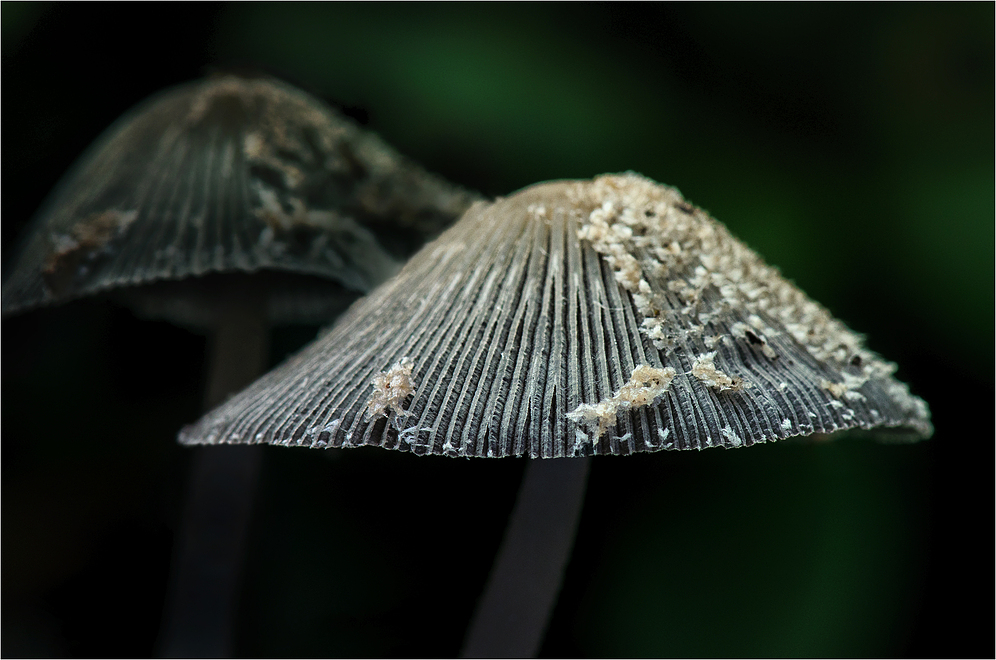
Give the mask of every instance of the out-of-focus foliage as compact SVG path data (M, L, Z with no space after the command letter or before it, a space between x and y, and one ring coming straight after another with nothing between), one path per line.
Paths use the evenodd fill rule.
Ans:
M859 332L932 407L937 434L926 444L893 447L860 440L596 460L574 559L543 651L550 655L629 656L971 656L992 654L991 612L973 605L972 589L991 568L994 214L994 5L583 5L261 4L79 7L3 3L3 258L7 264L18 232L80 151L128 107L162 87L198 77L214 66L255 66L316 91L430 169L492 196L540 181L631 169L678 187ZM171 443L178 427L199 415L204 339L101 302L81 303L3 321L3 655L150 655L156 634L188 453ZM320 451L269 450L249 555L236 652L242 655L429 656L455 655L514 498L522 461L456 461L356 450L329 461ZM283 328L275 334L274 362L314 334L314 328Z

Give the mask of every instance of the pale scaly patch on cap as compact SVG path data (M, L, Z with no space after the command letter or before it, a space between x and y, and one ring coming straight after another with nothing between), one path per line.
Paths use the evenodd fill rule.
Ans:
M595 404L581 404L573 411L566 414L569 420L586 425L599 436L603 435L608 428L616 425L618 415L623 411L651 405L667 391L676 374L672 367L656 368L649 365L640 365L633 369L630 379L610 397Z
M404 412L403 403L414 391L412 380L412 373L414 366L413 360L408 357L403 357L389 369L378 374L372 379L373 391L366 405L367 414L374 417L391 413L398 414Z
M594 206L577 233L580 239L589 241L612 268L618 282L630 293L634 304L643 317L641 331L660 351L670 351L678 344L676 316L685 316L690 322L684 334L701 334L712 321L733 320L725 336L713 334L702 337L709 349L725 338L727 345L739 338L771 361L779 359L779 351L771 341L786 333L818 361L840 371L838 379L822 379L814 385L852 403L865 399L857 390L870 380L886 381L897 367L865 348L863 339L787 280L703 211L687 203L677 190L633 174L599 176L592 184L578 185L573 192L576 201ZM900 388L889 387L914 416L928 416L921 401ZM670 292L682 303L677 315L663 298ZM702 363L697 373L718 384L722 379L709 378L709 363ZM930 423L920 425L921 433L930 434Z
M695 360L692 367L691 374L706 385L720 392L728 390L736 392L751 385L738 376L732 377L717 368L714 363L716 351L699 355Z

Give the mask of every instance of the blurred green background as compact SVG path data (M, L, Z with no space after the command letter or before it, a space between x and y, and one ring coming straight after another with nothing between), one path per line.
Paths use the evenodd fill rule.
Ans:
M785 443L742 450L595 459L576 549L542 653L549 656L992 656L994 268L994 4L783 5L351 4L40 5L2 4L2 245L5 267L20 231L76 156L122 112L159 89L229 66L261 68L316 93L433 171L493 197L544 180L632 169L681 189L901 367L896 374L932 407L936 436L917 445L882 445L856 439L832 443ZM172 439L201 409L205 338L100 301L83 301L2 321L2 655L149 656L154 650L190 455ZM253 522L235 653L250 656L455 656L514 500L524 461L431 459L372 449L331 453L269 448ZM274 330L273 363L314 336L317 328L298 326Z

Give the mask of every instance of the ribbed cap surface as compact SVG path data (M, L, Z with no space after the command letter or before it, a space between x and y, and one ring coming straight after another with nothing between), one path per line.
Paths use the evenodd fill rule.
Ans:
M313 97L273 79L224 76L179 86L146 100L114 124L76 164L34 220L11 273L2 287L4 313L113 289L216 272L251 272L263 269L304 273L331 279L349 289L365 293L397 271L406 241L434 233L457 218L476 197L431 175Z
M890 375L895 368L864 347L862 339L831 316L702 211L687 204L676 190L630 174L601 177L593 181L541 183L495 203L474 205L455 226L420 251L396 277L356 304L321 339L180 434L183 444L262 443L314 447L374 445L426 454L492 457L518 455L549 457L744 446L794 436L856 428L892 430L894 436L914 439L932 434L927 406Z

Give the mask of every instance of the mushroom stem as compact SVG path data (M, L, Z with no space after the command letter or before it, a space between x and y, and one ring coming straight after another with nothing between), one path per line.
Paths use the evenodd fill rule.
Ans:
M209 370L205 395L205 409L210 410L222 403L227 397L239 391L256 379L266 368L269 355L269 329L266 313L266 298L259 292L247 292L244 287L238 286L227 296L228 300L218 305L218 317L209 349Z
M574 541L582 508L591 458L560 458L529 460L517 501L493 568L465 639L462 657L469 658L505 657L514 658L536 657L552 612Z
M261 448L252 446L213 446L198 448L194 454L181 529L175 544L160 646L161 657L231 657L239 580L253 497L261 460ZM218 321L209 342L209 370L205 395L206 408L211 409L248 384L264 371L268 357L269 340L264 297L242 291L230 296L218 307Z

